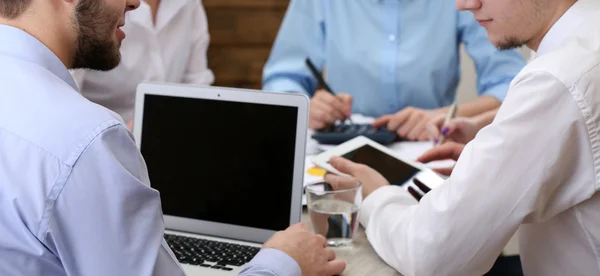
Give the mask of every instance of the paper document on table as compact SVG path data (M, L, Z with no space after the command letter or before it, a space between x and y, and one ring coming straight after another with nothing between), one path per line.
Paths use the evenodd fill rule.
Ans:
M325 175L326 171L322 169L317 167L312 163L311 158L314 156L309 156L307 155L305 159L305 163L304 182L304 186L305 186L312 183L318 182L323 180L323 176Z
M389 148L396 153L398 157L410 160L416 160L424 153L434 147L433 143L430 141L423 142L401 142L393 144ZM437 168L450 167L454 165L455 161L451 160L443 160L441 161L436 161L425 164L428 168Z
M392 144L389 148L397 154L397 156L403 158L411 160L415 160L428 150L433 148L432 142L428 141L424 142L401 142Z
M323 176L325 175L326 171L322 169L317 167L312 163L311 158L314 156L310 155L307 155L305 159L304 181L303 186L304 184L304 187L310 184L319 182L323 181ZM303 205L307 205L306 196L303 191L302 204Z

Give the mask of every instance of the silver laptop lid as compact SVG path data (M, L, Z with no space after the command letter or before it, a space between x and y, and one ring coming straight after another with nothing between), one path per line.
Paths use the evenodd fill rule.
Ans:
M285 93L269 93L250 90L175 84L142 83L137 88L134 135L148 168L151 186L160 192L165 222L168 229L261 243L265 242L272 234L300 221L305 149L309 100L305 95Z

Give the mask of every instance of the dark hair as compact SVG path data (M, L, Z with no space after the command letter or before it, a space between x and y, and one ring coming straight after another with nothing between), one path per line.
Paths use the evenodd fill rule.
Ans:
M0 0L0 17L3 17L9 19L14 19L18 17L27 10L32 1L33 0Z

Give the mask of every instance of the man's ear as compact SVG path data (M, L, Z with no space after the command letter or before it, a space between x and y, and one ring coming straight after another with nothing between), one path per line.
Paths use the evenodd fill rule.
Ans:
M46 2L50 2L52 7L54 11L58 12L68 10L74 10L80 0L40 0ZM39 0L33 0L36 1L41 1Z

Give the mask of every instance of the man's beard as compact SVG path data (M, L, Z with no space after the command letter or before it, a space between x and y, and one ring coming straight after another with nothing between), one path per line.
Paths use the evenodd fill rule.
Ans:
M75 69L79 68L106 71L114 69L120 62L121 57L119 49L121 45L113 40L115 29L120 18L119 12L107 6L104 0L82 0L78 5L76 9L76 25L78 29L77 47L73 62L72 68Z
M518 48L526 44L528 42L515 38L517 37L507 37L504 42L495 46L500 50L509 50Z

